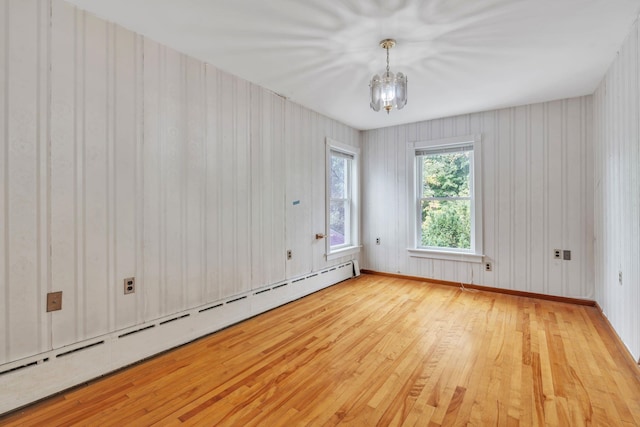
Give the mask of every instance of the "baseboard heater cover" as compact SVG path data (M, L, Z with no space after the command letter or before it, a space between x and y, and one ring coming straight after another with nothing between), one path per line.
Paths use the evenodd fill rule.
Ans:
M0 366L0 415L82 383L86 382L176 347L317 291L353 277L353 261L258 289L184 311L88 340L8 363Z

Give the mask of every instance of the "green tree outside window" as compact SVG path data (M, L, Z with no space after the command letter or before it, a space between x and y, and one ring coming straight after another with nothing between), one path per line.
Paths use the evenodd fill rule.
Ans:
M473 151L461 151L422 155L417 157L421 171L420 188L421 231L420 242L422 247L471 249L471 198L470 161Z

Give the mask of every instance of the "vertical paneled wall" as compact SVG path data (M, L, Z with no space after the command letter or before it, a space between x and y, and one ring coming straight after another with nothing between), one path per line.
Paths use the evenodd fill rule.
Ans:
M592 145L591 134L592 101L591 96L428 121L363 132L364 234L363 267L372 270L561 296L594 298L593 275ZM410 257L408 253L408 210L412 200L407 191L407 143L465 135L482 134L484 246L485 261L493 263L493 271L487 272L482 264ZM555 248L572 250L572 261L553 260ZM374 244L377 237L381 237L381 245Z
M286 275L285 270L286 259L282 253L285 248L285 158L284 99L268 92L257 86L251 86L251 133L252 137L251 162L251 229L258 231L250 236L251 250L251 287L255 288L278 281ZM276 259L267 263L263 262L265 254L273 254Z
M324 243L313 238L316 232L324 232L324 144L326 136L359 147L360 132L288 101L257 86L83 12L59 0L0 0L0 133L3 142L0 157L0 364L92 338L257 288L325 267ZM45 313L46 293L63 290L63 310ZM123 278L136 277L136 293L124 296ZM293 249L293 260L286 261L286 249Z
M48 160L49 152L48 141L49 119L48 87L49 35L49 8L47 2L29 1L7 2L0 2L0 136L2 143L0 150L0 302L0 363L45 350L50 346L49 318L44 311L45 294L50 287L48 253L49 242L48 199L49 174Z
M293 277L323 268L328 265L324 256L326 242L322 239L315 239L315 233L326 233L325 216L325 139L328 137L346 144L358 146L360 133L340 123L293 103L286 101L286 118L285 155L287 164L286 173L286 248L292 250L292 259L286 263L287 277ZM333 264L346 261L353 257L347 256L331 262ZM307 140L315 141L315 144L303 144ZM368 214L362 211L362 217Z
M610 69L596 91L594 98L595 123L594 142L595 164L594 170L595 200L595 271L596 299L621 338L636 359L640 360L640 264L640 74L637 64L640 59L640 38L638 25L636 21Z
M56 348L131 325L141 320L137 313L138 297L125 297L122 292L122 278L136 275L140 237L138 211L142 206L138 197L141 180L138 170L141 144L141 92L142 48L140 39L133 33L80 12L61 3L39 1L39 5L51 6L50 74L51 109L50 164L51 290L63 291L63 311L50 314L52 346ZM11 8L17 2L9 2Z

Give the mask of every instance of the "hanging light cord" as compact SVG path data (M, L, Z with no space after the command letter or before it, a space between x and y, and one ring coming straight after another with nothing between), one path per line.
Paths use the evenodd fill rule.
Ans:
M388 76L390 72L389 59L389 47L387 44L386 49L386 57L387 65L386 69L387 75Z

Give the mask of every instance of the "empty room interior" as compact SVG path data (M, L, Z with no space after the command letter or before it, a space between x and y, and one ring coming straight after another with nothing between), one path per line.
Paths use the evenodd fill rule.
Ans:
M640 0L300 0L155 1L151 0L0 0L0 355L0 425L355 425L473 425L640 426Z

